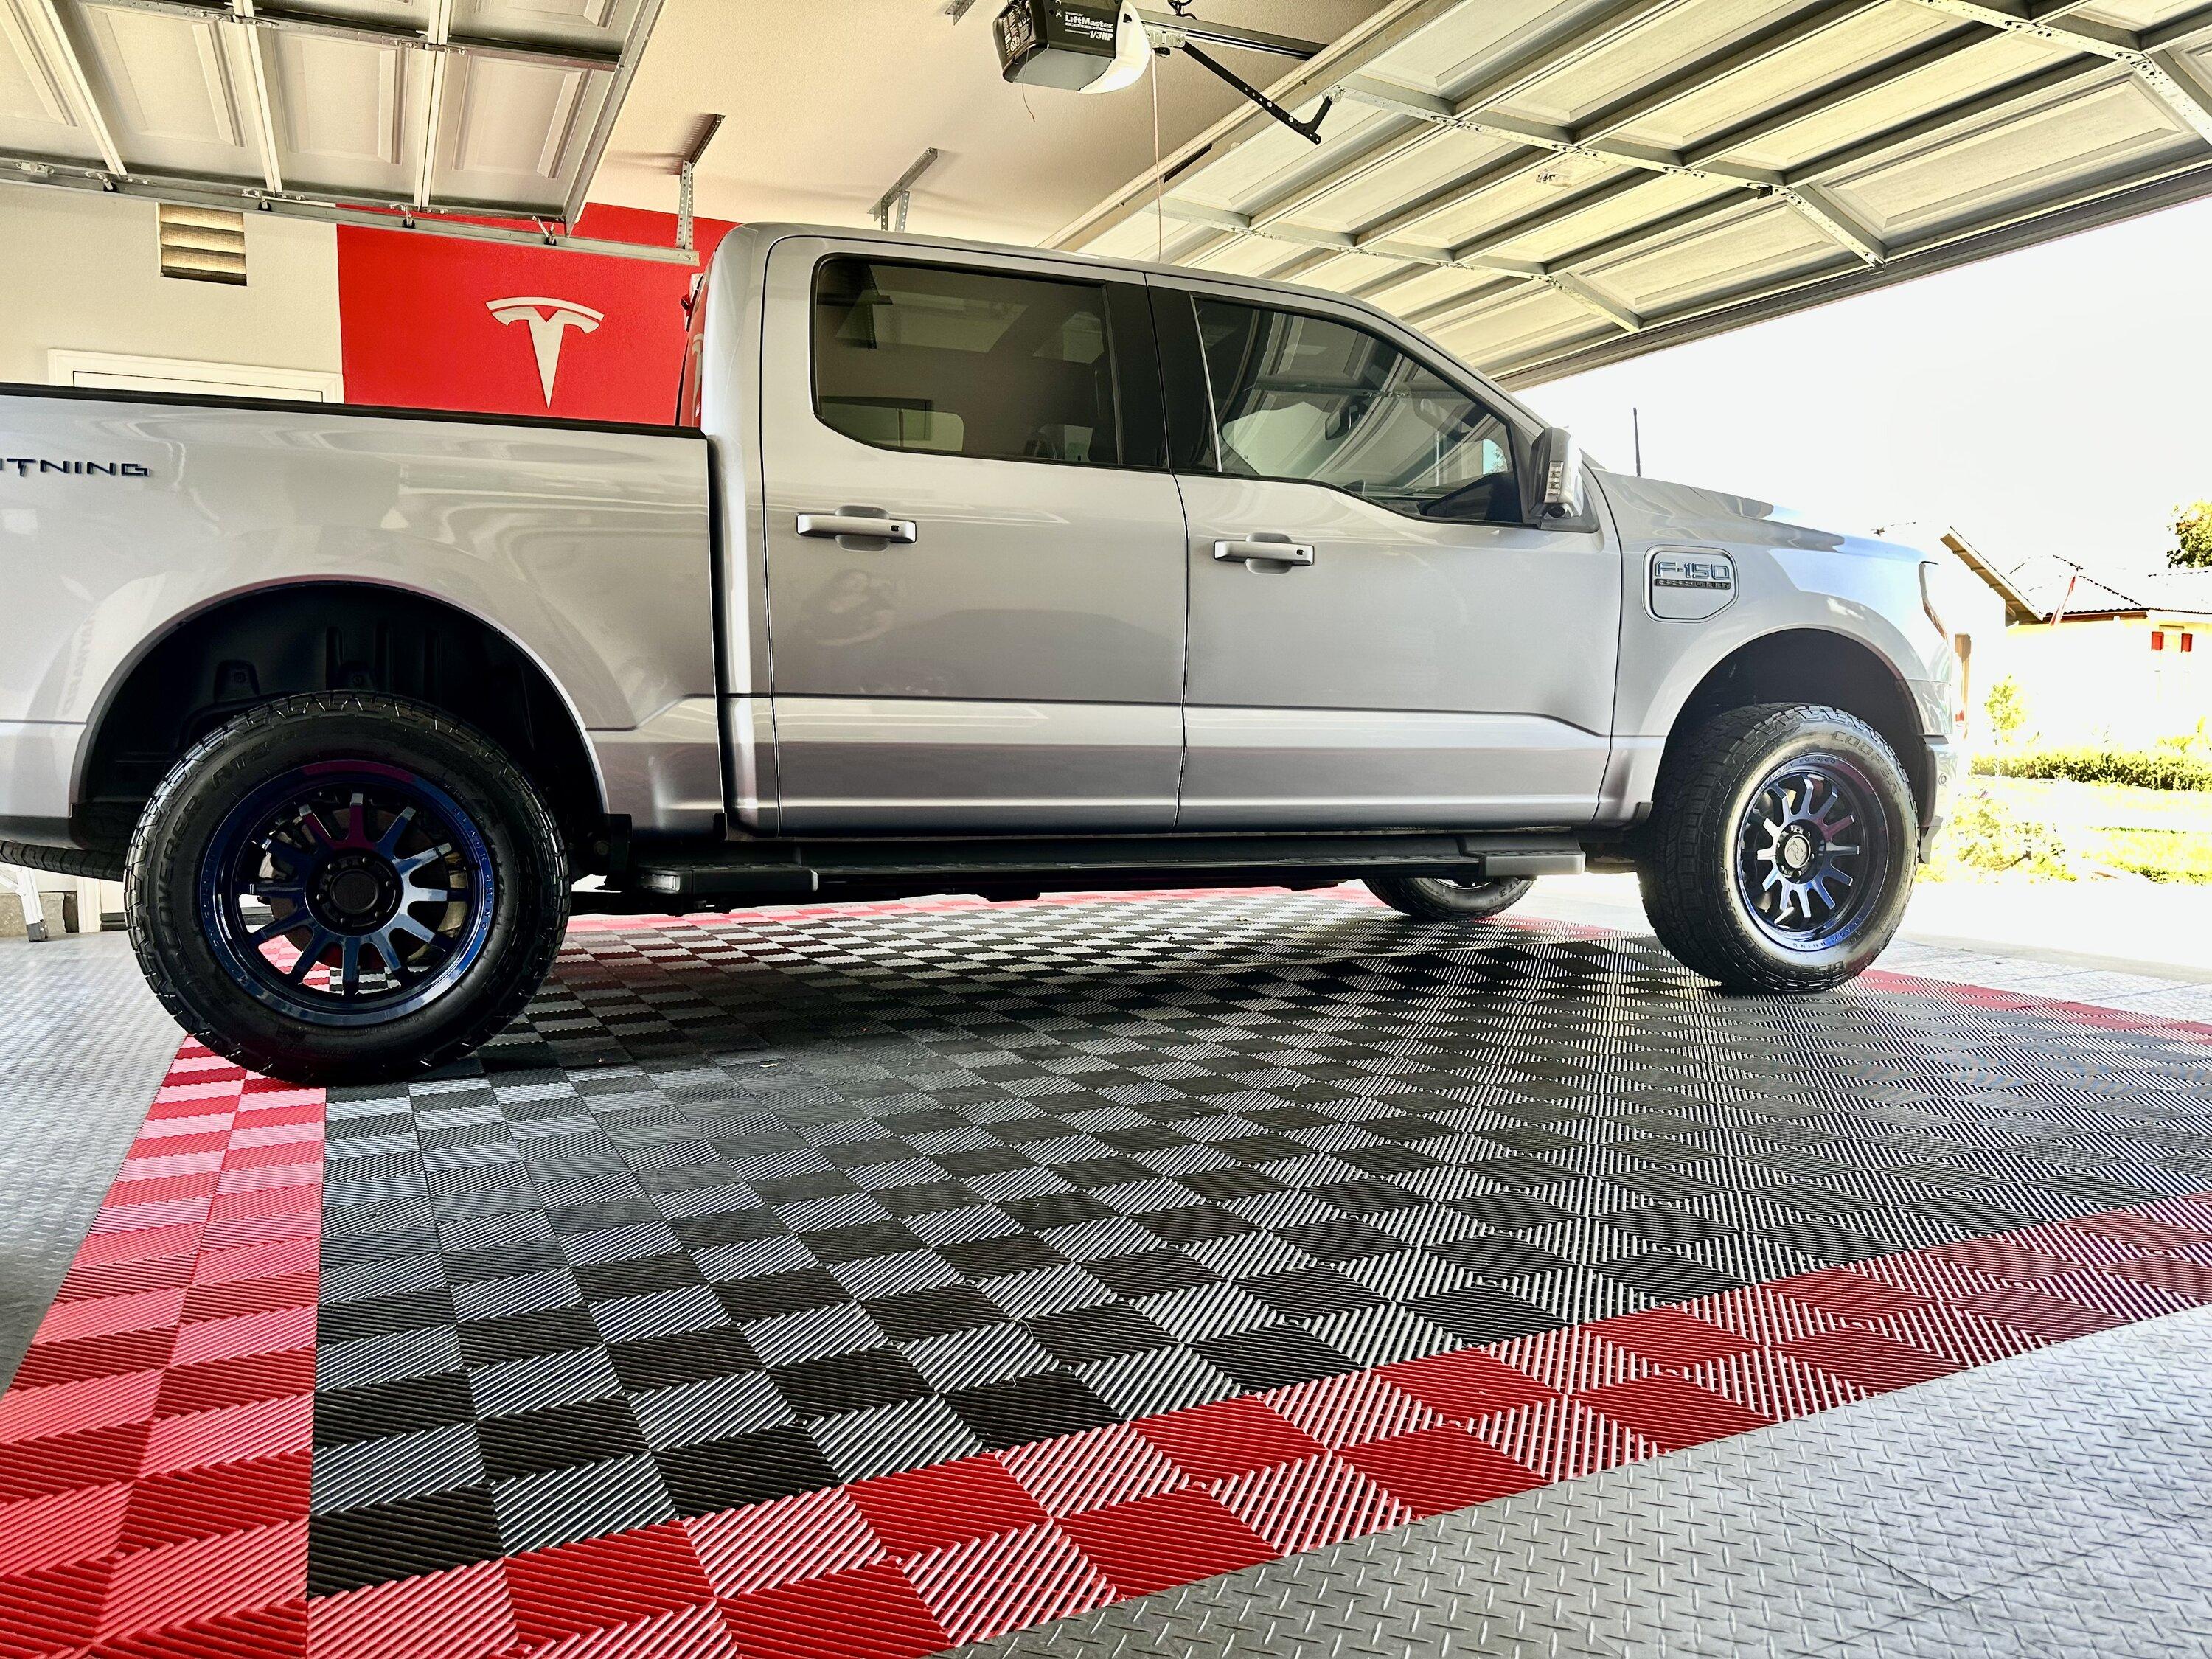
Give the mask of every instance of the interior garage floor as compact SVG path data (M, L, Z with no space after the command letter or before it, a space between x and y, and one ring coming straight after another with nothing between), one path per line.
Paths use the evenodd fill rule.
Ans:
M9 1230L91 1229L0 1407L0 1653L921 1655L966 1642L1010 1653L2201 1652L2212 1595L2212 1408L2197 1386L2211 1338L2212 1219L2212 987L2146 1013L1948 978L1933 951L1817 1000L1727 999L1697 983L1639 934L1540 921L1463 933L1413 925L1344 891L787 909L714 922L580 926L528 1020L453 1073L403 1088L293 1091L186 1048L131 1024L101 940L45 963L41 1001L124 1066L79 1117L78 1164L127 1161L96 1215L11 1185ZM69 1038L27 1044L0 1030L0 1072L36 1127Z

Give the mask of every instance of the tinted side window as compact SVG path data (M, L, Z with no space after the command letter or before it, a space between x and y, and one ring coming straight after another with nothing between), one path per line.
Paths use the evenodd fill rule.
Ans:
M1105 290L1097 284L841 257L824 261L817 273L814 304L815 396L817 415L827 425L860 441L880 447L979 458L1117 465L1121 460Z
M1220 471L1234 475L1307 481L1338 488L1401 513L1461 520L1518 522L1521 514L1510 429L1504 421L1391 343L1345 323L1200 296L1196 303L1218 438Z

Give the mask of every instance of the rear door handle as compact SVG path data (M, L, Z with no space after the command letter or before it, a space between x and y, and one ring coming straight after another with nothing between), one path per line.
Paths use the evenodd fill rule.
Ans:
M799 536L825 538L851 537L910 544L918 540L918 527L915 520L849 513L801 513L797 515L796 528Z
M1262 537L1220 540L1214 542L1213 556L1217 561L1288 564L1310 566L1314 562L1315 550L1313 545Z

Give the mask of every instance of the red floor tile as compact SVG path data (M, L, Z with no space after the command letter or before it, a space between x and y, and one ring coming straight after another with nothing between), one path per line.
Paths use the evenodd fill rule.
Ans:
M1868 1393L1880 1393L1919 1382L1962 1369L1959 1362L1863 1328L1846 1327L1787 1344L1784 1352L1806 1364L1842 1377Z
M1241 1397L1139 1420L1134 1426L1196 1483L1206 1484L1279 1463L1300 1461L1323 1451L1322 1445L1254 1397Z
M725 1620L744 1659L922 1659L950 1645L950 1638L907 1578L890 1563L798 1583L771 1590L726 1599L722 1605ZM825 1654L823 1644L824 1632L836 1632L834 1648Z
M1273 1547L1205 1492L1189 1489L1066 1517L1061 1527L1116 1586L1129 1595L1145 1595L1273 1559Z
M1443 1419L1462 1422L1509 1410L1552 1397L1555 1391L1480 1349L1466 1349L1381 1367L1379 1374L1398 1389L1428 1405Z
M520 1634L526 1642L544 1640L644 1618L689 1606L710 1604L715 1595L680 1524L671 1522L644 1529L541 1550L507 1559L505 1571Z
M966 1540L1022 1529L1048 1519L1034 1498L994 1457L974 1457L855 1484L846 1489L885 1548L895 1556L915 1554Z
M1773 1420L1730 1399L1699 1387L1682 1376L1662 1373L1579 1395L1579 1403L1627 1426L1662 1450L1674 1450L1770 1425Z
M1427 1516L1542 1486L1543 1479L1459 1426L1448 1425L1349 1448L1343 1455L1401 1501L1415 1516Z

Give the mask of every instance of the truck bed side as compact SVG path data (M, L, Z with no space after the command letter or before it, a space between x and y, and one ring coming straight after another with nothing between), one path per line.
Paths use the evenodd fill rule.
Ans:
M583 738L606 810L704 829L720 804L714 709L708 445L696 432L446 417L314 405L70 392L0 385L0 533L9 602L0 611L0 836L59 843L100 723L139 663L181 626L283 588L337 584L421 596L486 624L543 672ZM341 617L348 599L327 595Z

